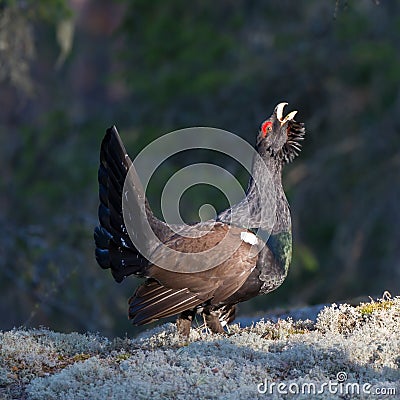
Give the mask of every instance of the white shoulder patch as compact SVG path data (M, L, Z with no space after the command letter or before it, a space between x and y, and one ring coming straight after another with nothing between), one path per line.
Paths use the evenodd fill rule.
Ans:
M258 243L258 239L256 235L250 232L246 231L245 232L241 232L241 240L242 240L252 245L256 245Z

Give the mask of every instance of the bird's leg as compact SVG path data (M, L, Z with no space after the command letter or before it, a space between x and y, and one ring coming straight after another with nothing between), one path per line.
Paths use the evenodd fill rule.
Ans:
M206 327L207 327L214 333L225 333L225 332L217 315L216 315L212 312L204 312L203 315Z
M188 338L190 333L191 324L195 313L191 310L188 310L181 313L176 322L178 334L186 338Z
M204 325L204 329L206 334L210 334L211 332L211 331L207 324L206 317L206 315L203 311L202 316Z

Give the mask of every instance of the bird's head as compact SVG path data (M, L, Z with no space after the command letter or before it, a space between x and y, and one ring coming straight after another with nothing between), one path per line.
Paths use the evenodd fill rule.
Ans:
M271 117L266 120L261 124L259 133L257 140L256 147L261 156L270 156L284 163L290 162L298 155L301 150L301 142L304 138L305 132L304 123L300 123L294 120L297 111L292 111L284 117L283 110L287 103L283 102L277 105Z

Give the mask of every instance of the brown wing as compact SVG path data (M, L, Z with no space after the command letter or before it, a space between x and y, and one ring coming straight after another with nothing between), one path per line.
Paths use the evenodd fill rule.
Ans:
M214 260L205 257L199 253L217 246L225 237L222 248L218 248L219 259L224 260L213 268L196 272L187 272L187 267L180 264L188 258L182 258L166 253L160 250L160 254L157 258L157 265L151 265L148 271L149 280L144 284L140 286L130 301L129 317L136 324L143 324L179 313L183 311L192 309L207 301L213 304L220 304L238 290L244 283L256 265L257 255L256 249L247 242L242 241L241 236L242 229L220 223L216 223L206 235L197 238L175 235L165 243L166 246L184 254L193 254L198 253L202 259L203 268L213 264ZM168 270L162 267L168 265Z

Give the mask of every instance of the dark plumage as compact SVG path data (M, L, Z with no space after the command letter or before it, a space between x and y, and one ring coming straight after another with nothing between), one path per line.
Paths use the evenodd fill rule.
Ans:
M262 124L257 138L256 149L261 158L254 158L252 173L245 199L218 215L217 219L182 228L179 234L154 216L144 195L131 175L127 175L132 162L128 156L115 127L108 129L101 146L99 174L99 226L95 228L96 258L101 268L110 268L116 281L120 282L127 276L133 274L147 279L136 291L129 301L129 317L134 324L140 325L180 313L177 323L178 331L184 335L188 335L195 312L201 312L207 325L213 332L224 333L223 327L234 319L236 304L258 295L267 293L277 288L286 277L291 257L291 221L289 208L283 189L281 179L282 165L293 160L300 150L300 143L305 133L304 124L294 121L295 111L283 118L284 102L275 108L271 117ZM164 246L157 246L157 241L143 238L146 254L151 254L152 263L136 249L128 233L122 211L122 194L126 177L133 188L133 195L129 197L129 211L135 227L135 238L141 237L142 221L146 216L153 231ZM185 259L167 252L171 249L195 256L218 245L218 257L222 256L222 261L210 269L197 272L194 265L192 271L185 263ZM212 261L203 256L198 262L206 265ZM270 179L264 177L266 167L269 173ZM144 200L145 207L140 206L140 199Z

